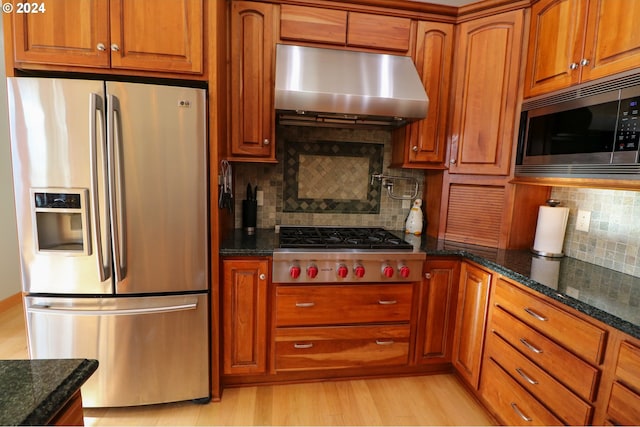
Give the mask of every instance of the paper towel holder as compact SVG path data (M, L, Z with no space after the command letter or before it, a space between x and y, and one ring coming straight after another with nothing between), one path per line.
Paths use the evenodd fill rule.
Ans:
M563 242L566 230L567 221L569 212L568 208L558 208L559 210L563 210L565 213L563 219L557 218L563 222L559 224L560 228L559 230L545 230L545 228L540 221L540 216L545 206L541 206L533 245L530 249L533 254L547 258L559 258L564 257L563 249ZM546 240L550 239L548 235L550 231L560 232L555 236L561 240L552 243L554 249L549 249L549 244ZM557 208L561 203L561 201L556 199L548 199L546 202L546 207Z

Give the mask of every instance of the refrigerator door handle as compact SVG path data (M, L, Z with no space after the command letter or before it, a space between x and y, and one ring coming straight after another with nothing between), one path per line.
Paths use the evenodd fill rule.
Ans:
M156 307L135 309L115 309L111 310L87 309L70 309L67 307L57 307L45 304L41 305L39 304L28 307L27 312L32 313L41 313L65 315L92 316L117 315L138 315L164 313L192 310L197 309L197 302L192 303L182 304L177 305Z
M115 278L116 282L120 282L126 277L127 269L126 261L127 257L126 248L126 226L124 218L124 200L122 188L122 169L121 165L122 157L122 133L121 112L119 99L113 95L109 95L108 102L108 109L107 114L109 127L107 137L109 164L111 215L114 249Z
M90 158L91 190L90 194L91 212L91 218L95 235L96 256L98 265L99 278L102 283L109 278L110 274L105 267L103 249L103 238L100 221L99 208L100 204L98 175L100 171L104 171L104 164L98 166L98 150L101 150L101 159L105 159L104 146L97 136L97 118L98 112L104 113L104 104L102 98L96 93L90 93Z

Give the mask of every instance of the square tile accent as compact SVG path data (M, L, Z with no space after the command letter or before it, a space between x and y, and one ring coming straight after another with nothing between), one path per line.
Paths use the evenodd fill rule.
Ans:
M328 141L304 142L286 141L285 146L283 198L284 202L283 212L325 213L355 213L376 214L380 212L381 183L377 179L372 185L370 175L382 173L384 145L371 143Z

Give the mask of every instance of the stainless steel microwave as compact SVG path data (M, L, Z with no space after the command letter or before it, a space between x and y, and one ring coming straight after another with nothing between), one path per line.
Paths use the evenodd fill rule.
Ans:
M632 75L624 80L624 84L608 81L579 87L568 92L557 93L525 102L522 109L515 170L515 176L558 177L589 177L629 179L640 179L639 147L640 143L640 81L640 77Z

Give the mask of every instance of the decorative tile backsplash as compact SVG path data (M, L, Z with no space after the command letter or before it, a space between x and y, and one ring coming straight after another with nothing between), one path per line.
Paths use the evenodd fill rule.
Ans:
M372 213L353 212L347 209L354 199L360 199L364 192L371 193L371 170L389 175L415 178L419 182L418 195L422 194L424 172L419 170L389 169L391 157L391 131L378 129L348 129L293 126L279 126L277 130L277 164L245 163L232 163L235 173L235 226L241 228L241 204L247 184L258 185L258 190L264 191L264 205L258 207L257 228L271 228L277 225L373 226L396 230L403 230L405 220L410 208L403 208L401 200L392 199L385 189L380 190L380 181L376 180L373 188L377 188L378 193L374 195L378 205L377 211ZM347 147L345 152L338 150L335 157L301 150L297 152L304 158L297 162L305 162L302 178L297 180L297 187L290 175L296 170L290 166L294 159L285 160L287 146L306 144L311 148L325 147L326 140L334 143L334 149ZM286 186L298 190L297 200L306 199L327 204L314 211L306 210L286 211L287 198L292 196ZM393 193L403 195L412 193L413 188L399 181ZM372 164L373 152L381 150L382 165ZM357 148L365 151L354 157L353 150ZM330 169L321 172L322 167ZM340 159L348 156L352 159ZM354 144L350 149L348 144Z
M380 210L380 181L371 182L371 175L381 173L383 165L383 144L369 143L327 141L309 142L285 141L283 192L283 211L288 212L315 213L352 213L377 214Z
M557 187L552 190L551 197L560 200L563 206L569 207L570 211L564 243L564 252L568 256L638 277L640 277L640 192L630 191L574 188ZM575 230L577 213L579 209L591 212L591 218L589 232Z

